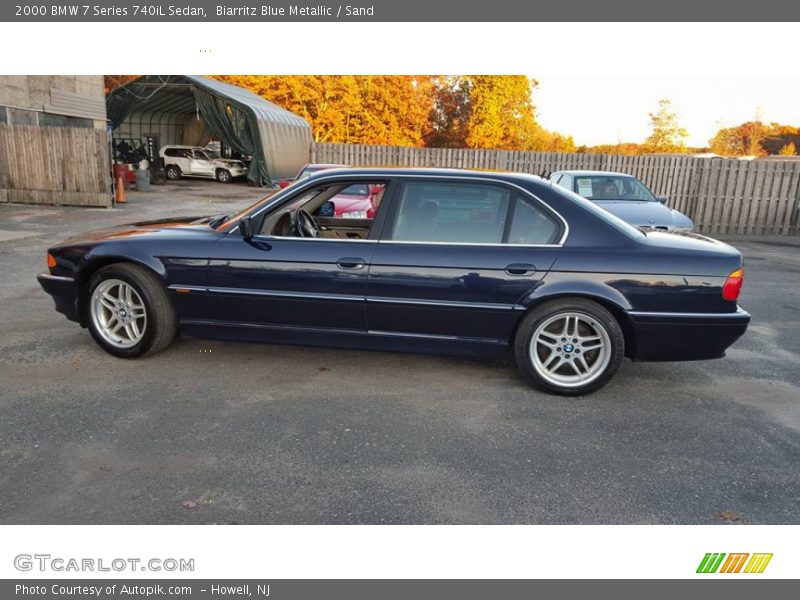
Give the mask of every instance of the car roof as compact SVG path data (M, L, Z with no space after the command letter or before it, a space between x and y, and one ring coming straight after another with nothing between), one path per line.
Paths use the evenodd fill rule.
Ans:
M330 174L375 175L389 176L401 174L411 174L418 176L440 177L445 176L449 177L468 176L472 177L513 179L544 181L540 176L524 173L470 169L426 167L403 167L399 166L369 167L351 167L339 165L333 165L326 175Z
M578 176L617 176L635 178L632 175L625 173L611 171L591 170L560 170L553 173L552 175L559 174L568 174Z
M380 177L409 176L439 178L444 177L459 178L492 179L520 185L534 183L550 186L551 182L545 180L539 176L525 173L518 173L482 170L446 168L414 167L344 167L340 168L331 168L313 176L315 180L336 175L349 175L361 177Z
M304 165L303 169L310 168L329 168L346 167L347 165L332 163L311 163Z

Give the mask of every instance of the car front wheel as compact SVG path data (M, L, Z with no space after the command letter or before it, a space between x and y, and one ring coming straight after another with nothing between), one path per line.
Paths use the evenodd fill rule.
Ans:
M563 395L580 395L590 393L602 387L610 381L620 366L624 353L624 335L616 319L606 308L595 302L580 298L550 301L532 310L521 322L515 339L514 348L517 365L526 379L542 390Z
M169 165L166 169L166 175L167 179L172 180L176 180L180 179L182 175L179 167L175 165Z
M232 176L229 170L223 169L218 169L216 172L216 178L219 182L223 183L227 183L231 181Z
M175 336L177 326L175 313L163 286L156 276L145 268L129 263L117 263L102 268L93 275L88 286L87 319L90 332L97 343L107 352L120 358L132 358L159 351L167 347Z

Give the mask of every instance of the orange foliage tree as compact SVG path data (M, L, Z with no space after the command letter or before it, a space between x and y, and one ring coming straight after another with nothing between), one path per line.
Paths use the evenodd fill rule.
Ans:
M761 156L783 154L789 151L791 143L796 147L800 142L800 128L792 126L775 123L766 124L757 120L743 123L737 126L719 129L709 142L711 151L726 156Z
M431 77L402 75L376 76L343 75L243 76L212 76L217 79L245 88L308 120L311 125L315 141L416 146L422 145L429 125L428 120L432 98Z
M137 75L104 75L104 91L106 95L110 93L113 89L130 81L140 76Z
M574 152L576 148L572 137L546 131L536 120L535 110L531 97L532 91L538 84L535 80L519 75L481 75L471 76L470 97L471 108L467 125L466 146L472 148L487 148L511 150Z

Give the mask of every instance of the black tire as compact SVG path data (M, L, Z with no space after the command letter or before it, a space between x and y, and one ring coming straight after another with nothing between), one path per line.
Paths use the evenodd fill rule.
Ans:
M218 182L223 183L230 183L232 180L232 176L230 172L226 169L216 169L216 178Z
M180 168L176 165L168 165L166 168L166 176L168 180L177 180L182 177L182 173Z
M175 312L163 284L155 274L143 267L130 263L116 263L101 268L91 277L86 290L86 321L91 334L100 347L110 354L122 358L133 358L156 353L168 347L177 334L177 320ZM121 348L109 343L98 330L92 315L92 295L99 284L110 279L121 280L134 288L143 301L147 317L141 340L131 347Z
M551 393L573 396L591 393L606 385L613 377L620 366L625 352L624 334L615 317L603 306L593 301L581 298L564 298L544 303L531 310L521 321L514 340L514 352L517 365L524 378L541 390ZM551 350L546 346L536 345L535 350L539 355L539 361L535 365L531 349L531 341L538 328L559 315L568 313L586 318L580 327L594 327L605 351L589 349L584 351L584 364L596 365L596 372L586 376L586 382L571 382L553 381L557 378L564 380L567 376L573 377L571 364L564 362L561 369L547 377L543 375L550 352L557 352L559 356L554 357L554 362L570 356L574 364L584 342L571 344L572 340L559 337L554 344L561 344ZM560 321L553 321L553 326L560 327ZM564 352L567 347L571 349L572 355ZM548 337L557 337L561 335L548 333ZM587 347L595 344L586 341ZM592 357L599 362L592 363ZM546 359L541 359L541 354L545 355Z

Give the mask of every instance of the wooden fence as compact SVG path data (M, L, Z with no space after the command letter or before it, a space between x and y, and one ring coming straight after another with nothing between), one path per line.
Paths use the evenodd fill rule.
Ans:
M636 156L521 152L492 150L446 149L342 144L315 144L311 154L314 162L367 166L406 166L462 168L519 172L540 174L569 169L606 170L628 173L643 180L656 195L669 196L668 205L688 215L702 232L713 234L759 235L800 235L798 212L800 208L800 161L782 160L734 160L673 155L665 156Z
M46 127L11 125L0 125L0 202L111 207L112 192L107 131L88 128Z

